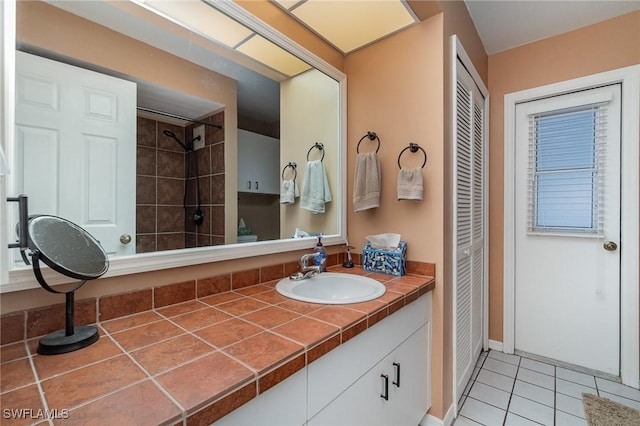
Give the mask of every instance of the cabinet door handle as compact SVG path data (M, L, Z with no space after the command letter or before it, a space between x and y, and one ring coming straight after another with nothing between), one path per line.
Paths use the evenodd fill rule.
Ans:
M389 380L388 375L382 374L381 373L382 383L382 392L380 396L382 398L387 401L388 401L389 397Z
M400 363L394 362L393 363L395 375L395 378L392 384L399 388L400 386Z
M247 189L251 189L251 181L247 181Z
M258 181L255 181L255 189L258 190L259 188Z

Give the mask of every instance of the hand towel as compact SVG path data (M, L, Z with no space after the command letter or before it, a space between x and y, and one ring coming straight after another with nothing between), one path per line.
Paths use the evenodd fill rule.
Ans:
M329 187L326 173L323 162L320 160L307 161L300 198L300 207L310 211L315 214L325 213L325 203L331 202L331 192Z
M398 200L423 200L423 183L422 168L415 168L407 169L403 168L399 170L397 185L397 194Z
M282 183L280 195L280 204L295 204L295 198L299 197L300 195L298 186L295 180L283 180Z
M380 198L381 178L379 158L375 152L369 153L361 153L357 154L354 180L354 193L353 198L354 212L380 207Z

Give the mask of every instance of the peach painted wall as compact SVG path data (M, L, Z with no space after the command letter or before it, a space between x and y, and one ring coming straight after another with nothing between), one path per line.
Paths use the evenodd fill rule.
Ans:
M313 160L323 158L322 162L327 173L327 179L333 200L325 204L325 214L315 214L300 208L300 201L298 197L293 205L281 205L279 209L280 231L280 238L289 238L295 234L296 228L315 234L322 233L326 235L339 233L339 208L341 189L337 185L340 167L339 160L341 150L339 145L340 129L339 124L340 118L338 101L340 95L338 83L318 70L312 69L281 83L280 89L281 99L280 108L281 122L288 124L281 127L280 150L280 170L291 161L297 164L297 184L302 191L306 167L308 150L317 142L324 144L324 153L316 149L311 150L308 157Z
M422 23L346 56L345 68L348 78L347 216L349 242L356 247L355 252L361 251L366 241L365 235L388 232L400 233L408 245L407 255L409 260L432 262L436 264L436 287L433 293L432 412L441 417L443 402L443 382L447 379L443 369L443 281L441 273L443 262L443 179L443 19L441 14ZM375 131L382 142L378 154L381 166L382 184L379 208L354 213L352 199L357 143L367 131ZM416 142L426 150L429 161L423 170L424 186L424 202L397 201L396 181L398 173L397 154L411 142ZM418 167L422 162L421 153L402 155L403 167ZM366 139L360 144L360 152L374 151L377 144Z
M620 17L493 55L489 56L489 90L491 94L490 119L490 176L489 215L490 237L489 241L490 295L489 338L498 341L503 340L503 213L504 199L503 195L504 181L504 95L510 93L628 66L640 63L640 12L634 12Z
M449 90L450 58L450 35L457 34L482 78L487 81L487 55L463 2L411 2L412 6L421 19L437 14L416 26L348 55L345 60L345 71L348 77L348 137L347 214L349 242L360 252L369 233L399 232L408 243L408 259L436 263L436 288L433 293L434 301L432 337L432 407L429 414L442 419L453 402L453 365L451 265L447 264L452 240L451 183L450 114L452 97ZM357 141L369 130L376 132L382 141L379 153L382 172L381 206L377 209L354 213L352 201ZM410 141L420 144L428 153L428 163L424 169L425 197L423 202L414 203L396 200L397 158L399 153ZM402 156L402 166L415 168L422 160L419 154ZM364 140L361 144L361 153L375 149L375 143Z

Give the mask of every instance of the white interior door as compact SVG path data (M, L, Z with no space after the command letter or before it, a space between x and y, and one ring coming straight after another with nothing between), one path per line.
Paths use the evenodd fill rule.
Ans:
M620 235L620 85L613 85L516 105L515 195L515 349L618 376L620 372L620 251L617 247Z
M456 402L460 398L472 374L483 343L483 310L485 219L484 214L485 173L484 169L485 147L484 133L485 115L485 101L471 76L462 64L458 62L457 71L456 97L455 160L455 245L454 252L455 316L454 331L455 335L456 391Z
M130 82L25 53L16 51L16 163L14 170L22 172L16 177L15 192L29 196L29 214L50 214L65 218L81 226L94 236L108 253L122 255L135 253L136 84ZM121 243L119 237L124 234L132 236L128 244Z

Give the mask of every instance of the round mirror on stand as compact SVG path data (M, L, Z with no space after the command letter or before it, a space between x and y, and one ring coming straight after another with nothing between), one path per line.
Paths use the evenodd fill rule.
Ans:
M97 328L92 326L74 326L74 293L89 280L97 279L107 272L109 264L107 254L96 239L80 226L60 217L48 215L27 216L27 197L22 195L17 198L8 200L20 202L20 222L18 226L19 243L10 245L10 248L20 248L24 261L28 263L25 251L29 250L36 279L46 291L66 295L65 318L65 329L55 331L41 338L37 350L38 354L47 355L66 353L86 347L97 341L99 337ZM80 281L69 290L60 292L47 284L40 267L40 261L58 273Z

